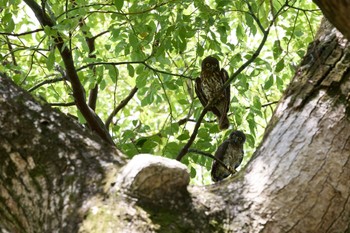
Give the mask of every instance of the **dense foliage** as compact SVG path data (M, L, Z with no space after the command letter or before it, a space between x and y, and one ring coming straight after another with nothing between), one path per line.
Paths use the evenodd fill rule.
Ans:
M40 100L48 103L84 123L84 117L75 106L71 85L66 75L62 57L55 46L57 35L62 35L64 46L71 51L79 79L85 90L87 102L94 109L93 93L98 89L95 111L103 121L107 121L109 131L118 148L131 157L139 153L149 153L174 158L189 139L197 119L203 108L194 92L194 79L199 76L201 59L209 55L215 55L233 79L231 85L230 130L219 132L215 116L208 112L199 129L196 139L191 147L205 152L214 153L217 147L233 129L243 130L247 136L245 163L249 159L259 142L276 103L289 82L314 35L315 29L319 23L321 14L310 1L247 1L209 0L182 1L172 0L125 1L121 0L107 1L74 0L70 1L37 1L56 25L42 27L27 4L34 1L5 0L1 2L0 47L0 72L6 72L18 84L29 91ZM193 177L200 183L207 183L211 159L189 152L182 161L189 165ZM107 118L114 120L109 125ZM259 55L256 59L250 60L255 55Z

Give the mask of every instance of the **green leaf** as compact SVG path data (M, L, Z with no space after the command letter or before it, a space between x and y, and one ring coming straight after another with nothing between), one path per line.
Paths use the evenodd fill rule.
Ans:
M132 65L128 64L127 63L127 67L128 73L130 77L134 77L135 71L134 67Z
M122 9L124 2L124 0L114 0L114 3L118 11L120 11Z
M253 101L253 106L257 109L261 109L261 105L262 107L260 100L261 99L257 96L254 96Z
M13 32L15 27L15 24L12 18L12 14L10 13L6 13L2 18L1 20L3 25L5 26L5 32Z
M275 59L279 58L283 51L281 47L280 42L279 40L275 40L273 46L273 55L274 59Z
M168 142L170 143L166 144L163 150L163 154L168 157L173 158L175 158L177 154L178 154L182 147L183 146L175 142Z
M132 47L137 48L139 43L137 36L133 35L135 34L130 34L129 38L129 42Z
M243 27L239 24L236 29L236 35L239 41L240 40L244 40L245 38L245 33Z
M196 172L195 168L191 166L190 170L190 174L191 178L194 178L196 176Z
M80 111L78 109L77 112L78 119L81 124L85 124L86 122L85 118L84 117Z
M48 59L47 57L46 63L48 70L51 71L53 69L55 61L55 49L54 49L50 51L49 54Z
M189 139L190 137L188 130L185 131L180 135L177 137L178 140L183 141Z
M268 79L265 83L264 85L264 89L267 90L271 88L274 82L274 78L273 75L270 75Z
M141 88L145 87L147 82L147 78L142 75L140 75L136 77L136 87Z
M124 131L122 136L124 140L130 139L135 137L135 133L131 130L126 130Z
M282 71L285 66L284 61L283 59L279 61L276 65L275 72L278 73Z
M150 92L150 93L147 94L146 97L141 100L141 106L144 107L144 106L152 104L154 100L154 94Z

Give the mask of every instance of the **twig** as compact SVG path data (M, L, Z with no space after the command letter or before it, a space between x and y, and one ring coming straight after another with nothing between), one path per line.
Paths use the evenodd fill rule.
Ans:
M236 170L233 170L226 166L222 161L211 154L209 153L198 150L196 149L190 148L189 147L188 152L196 153L210 158L216 161L217 162L228 171L232 174L236 173Z
M37 89L46 84L54 83L59 82L65 80L65 78L61 77L59 78L57 78L45 80L37 84L29 89L28 88L28 92L31 92Z
M133 97L138 90L139 89L135 86L131 91L127 97L120 102L118 106L114 109L105 122L106 128L108 129L111 122L113 118L121 109L127 105L127 104Z
M70 102L66 103L50 103L48 104L52 107L63 107L74 106L75 104L75 102Z
M208 106L206 106L201 113L201 114L198 119L194 129L190 138L183 148L181 150L178 155L177 154L176 160L181 161L181 159L185 156L196 137L198 132L198 130L200 126L201 122L203 119L208 110Z
M0 35L15 36L16 36L16 37L25 35L30 34L41 31L45 31L42 29L36 29L36 30L20 33L12 33L0 32Z
M92 63L82 66L76 70L79 71L80 71L87 68L91 66L102 65L117 65L134 64L141 64L145 66L151 70L156 72L173 76L181 77L186 78L192 80L192 77L183 75L184 74L176 74L169 72L161 70L154 68L146 63L147 58L146 60L142 61L134 61L116 62L98 62Z
M188 117L185 117L177 121L177 124L182 125L186 123L187 122L196 122L196 120L194 119L192 119ZM267 107L278 103L278 101L272 101L265 104L262 104L261 107ZM205 121L205 123L212 123L217 121L216 119L214 120ZM234 115L234 113L232 112L227 115L230 116ZM249 105L248 107L245 107L245 109L250 109Z

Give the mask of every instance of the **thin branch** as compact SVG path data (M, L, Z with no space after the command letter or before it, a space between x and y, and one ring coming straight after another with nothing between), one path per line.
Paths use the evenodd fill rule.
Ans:
M107 129L108 129L111 122L114 116L123 108L127 105L130 100L131 100L138 90L139 89L135 86L131 91L127 97L120 102L118 106L114 109L107 119L105 123Z
M156 72L173 76L181 77L189 79L194 79L189 76L186 76L182 74L176 74L165 71L159 70L155 68L152 67L146 63L147 58L146 60L142 61L134 61L116 62L98 62L92 63L82 66L76 70L79 71L80 71L89 67L99 65L116 65L135 64L141 64L153 71Z
M210 158L216 161L217 162L224 168L232 174L234 174L238 171L234 170L233 170L226 166L222 161L211 154L209 153L198 150L197 149L189 148L188 151L190 153L194 153L202 155Z
M203 119L208 110L209 107L207 105L202 111L200 116L199 117L197 121L194 129L190 138L183 148L180 151L176 158L176 160L181 161L181 159L185 156L196 137L198 132L198 130Z
M165 5L175 1L176 0L171 0L169 1L157 4L152 7L141 11L135 12L118 12L114 10L101 10L89 11L89 13L101 13L105 14L108 13L126 16L127 15L132 15L143 14L151 11L156 9L157 8ZM99 4L93 3L95 4L91 4L82 6L68 10L57 17L58 18L59 18L71 11L78 10L81 8L85 8L92 7L101 6L100 10L102 7L109 6L114 6L114 4L106 3L108 4Z
M67 103L50 103L48 104L52 107L62 107L75 106L75 102L69 102Z
M44 85L58 82L65 80L65 78L63 77L59 77L61 78L48 79L41 82L37 84L29 89L28 88L28 92L31 92L39 88Z
M12 33L0 32L0 35L15 36L15 37L22 36L38 32L43 31L45 30L41 29L37 29L35 30L26 32L18 33Z
M56 44L57 48L61 55L63 61L65 65L66 71L67 76L70 81L72 87L74 99L77 106L87 122L91 130L96 132L100 137L110 144L115 145L105 126L101 120L95 112L86 104L85 95L85 91L79 79L74 63L71 51L65 44L60 32L57 32L56 37L53 38ZM27 5L32 9L40 23L45 26L53 27L55 24L48 15L44 13L43 9L33 0L24 0Z
M196 120L194 119L192 119L188 117L185 117L177 121L177 124L182 125L186 123L187 122L196 122ZM262 104L261 107L264 108L262 107L267 107L278 103L280 101L272 101L265 104ZM204 121L206 122L204 123L210 123L217 122L216 118L215 120ZM230 116L234 115L234 113L232 112L227 115ZM250 109L250 106L246 107L244 108L246 109Z

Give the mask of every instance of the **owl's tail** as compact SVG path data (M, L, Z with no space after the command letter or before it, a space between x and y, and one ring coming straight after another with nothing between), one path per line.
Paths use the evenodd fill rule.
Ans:
M224 130L228 128L229 126L229 120L227 116L227 114L223 114L223 116L222 114L219 120L219 128L220 130Z

